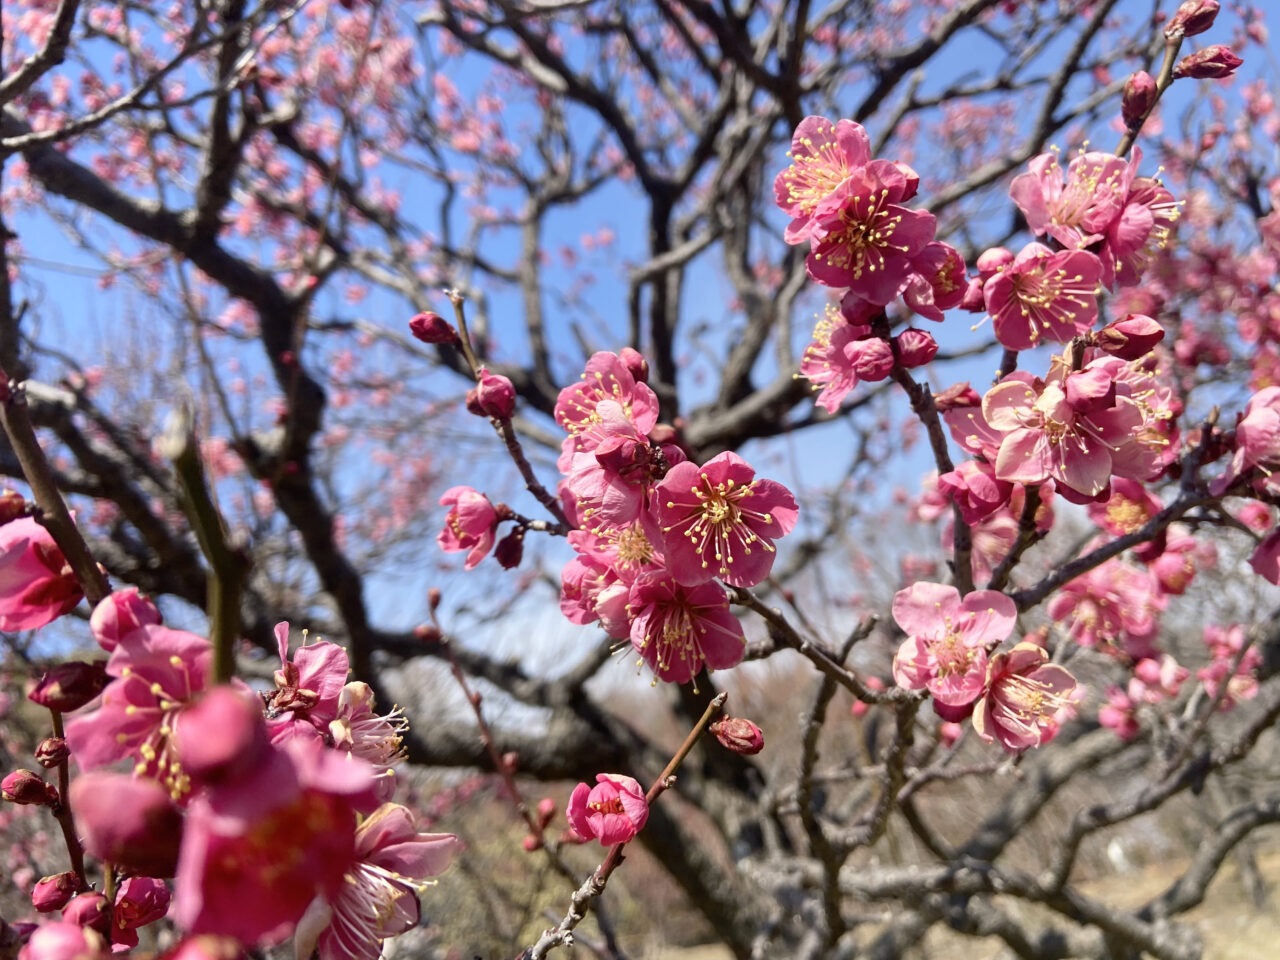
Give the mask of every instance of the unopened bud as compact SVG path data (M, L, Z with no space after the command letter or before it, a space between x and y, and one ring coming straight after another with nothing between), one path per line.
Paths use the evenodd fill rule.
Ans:
M745 718L735 718L725 716L711 724L710 729L720 743L729 750L742 754L751 755L759 753L764 745L763 733L759 727Z
M967 407L980 406L982 401L981 397L967 380L953 385L945 390L934 395L934 403L936 408L940 413L948 410Z
M1131 75L1125 83L1122 99L1122 118L1127 128L1135 129L1139 126L1155 104L1157 96L1157 87L1154 79L1145 71L1140 70Z
M858 378L865 382L878 382L888 377L894 366L894 357L892 348L888 342L877 337L869 337L862 340L855 341L846 347L845 354Z
M26 505L23 497L18 492L11 489L0 490L0 525L4 524L24 516L26 511Z
M442 633L440 629L432 624L423 624L414 628L414 635L423 642L431 644L438 643L442 638Z
M1014 256L1011 251L1003 247L994 247L986 249L977 259L975 265L979 272L980 278L984 281L990 278L1014 260Z
M1185 0L1165 27L1164 34L1167 39L1175 39L1179 37L1197 35L1206 31L1213 25L1220 8L1219 0Z
M964 311L974 313L986 313L984 287L985 281L979 277L970 279L961 300L960 307Z
M521 526L516 526L496 544L494 556L498 563L505 569L513 569L520 564L523 554L523 541L525 533L525 528Z
M908 328L894 338L899 362L903 367L910 368L919 367L932 361L938 352L938 344L932 335L925 331L914 328Z
M424 343L435 344L453 343L460 340L456 328L437 313L428 311L417 314L409 322L410 331L415 338Z
M437 587L430 587L428 593L429 609L434 612L438 609L442 600L442 591Z
M543 847L543 842L541 838L533 834L529 834L524 837L522 843L523 849L527 852L535 852Z
M58 737L48 737L41 741L34 752L34 756L37 762L46 769L55 767L69 758L70 751L65 739Z
M1097 347L1108 353L1125 360L1136 360L1146 355L1164 338L1165 332L1159 323L1152 318L1141 314L1132 314L1122 319L1113 322L1094 334L1094 341Z
M1173 76L1199 79L1218 79L1232 76L1243 62L1229 47L1222 45L1212 45L1185 57L1175 67Z
M129 633L142 627L161 624L161 616L155 604L135 587L126 587L113 593L96 605L90 619L91 631L101 646L108 651L114 650L120 639Z
M490 373L486 369L481 368L478 382L475 391L475 403L483 415L500 419L509 419L515 411L516 393L513 385L507 377ZM469 401L468 410L474 412Z
M57 790L53 785L46 782L37 774L25 769L18 769L4 777L0 782L0 799L22 805L54 806L59 802L59 796Z
M514 773L518 769L519 761L519 754L515 751L510 751L503 754L501 759L504 767L507 771Z
M87 662L71 661L53 666L44 672L39 679L30 682L27 697L34 703L61 712L73 711L93 700L103 689L109 680L104 661Z
M647 359L636 350L630 347L624 347L619 354L619 358L637 383L646 383L649 376L649 367Z
M538 803L537 814L537 821L542 830L546 828L554 818L557 808L555 801L549 797L545 797Z
M31 896L33 907L39 912L46 913L60 910L67 905L79 888L79 880L74 872L69 871L44 877L36 883Z

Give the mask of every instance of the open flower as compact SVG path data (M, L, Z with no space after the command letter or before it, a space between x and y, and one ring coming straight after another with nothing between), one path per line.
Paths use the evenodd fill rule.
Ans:
M632 644L660 680L676 683L690 682L705 664L712 669L726 669L740 662L744 654L745 640L740 621L729 611L728 597L718 584L708 582L687 588L663 573L650 573L639 577L629 590L627 611L631 618L630 637Z
M1043 339L1065 343L1077 334L1088 331L1097 317L1097 290L1102 271L1101 261L1092 252L1071 250L1054 252L1042 244L1032 243L1026 246L1010 264L985 283L983 290L987 310L992 315L995 333L1000 343L1009 349L1024 350L1037 346Z
M585 783L578 784L571 796L566 813L568 821L579 835L587 839L598 839L605 847L630 841L646 823L649 812L645 792L635 779L622 774L597 774L597 785L591 788Z
M1058 713L1074 703L1077 681L1065 668L1049 663L1047 651L1036 644L1022 641L1009 652L995 655L989 662L985 695L973 715L974 728L981 737L989 742L998 740L1007 752L1016 753L1049 741L1057 734L1059 728Z
M437 538L438 545L446 552L468 551L464 567L471 570L485 557L493 546L495 529L498 521L497 515L487 496L467 486L455 486L446 491L439 501L441 505L450 507L444 526Z

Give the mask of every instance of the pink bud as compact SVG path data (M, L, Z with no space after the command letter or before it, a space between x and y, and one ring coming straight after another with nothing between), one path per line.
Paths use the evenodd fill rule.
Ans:
M95 960L108 957L103 938L95 931L70 922L54 922L42 925L34 931L18 955L18 960Z
M960 304L961 309L973 313L986 313L984 286L985 282L982 278L971 278L967 285Z
M1205 32L1213 25L1220 8L1219 0L1185 0L1165 27L1164 34L1168 40L1183 36L1193 36Z
M1157 88L1154 79L1145 71L1137 71L1129 77L1125 84L1122 99L1122 117L1125 124L1129 129L1136 129L1151 110L1157 99Z
M74 872L68 871L44 877L36 883L32 893L32 904L38 912L46 913L61 910L76 893L80 885L79 879Z
M11 489L0 490L0 526L25 515L26 508L24 498L17 492Z
M77 895L62 911L62 919L105 935L109 932L111 924L111 909L106 897L101 893L90 891Z
M183 827L183 816L171 803L168 793L155 781L115 773L92 771L81 775L71 784L70 796L86 851L101 860L117 863L135 873L155 877L174 876Z
M534 834L527 834L523 839L522 843L523 849L527 852L535 852L543 847L543 840Z
M980 406L982 401L981 395L973 388L967 380L953 385L940 393L934 395L935 406L939 412L960 408Z
M1198 79L1218 79L1232 76L1243 61L1224 45L1212 45L1183 58L1174 68L1174 77L1186 77Z
M24 769L18 769L4 777L0 782L0 799L20 805L53 806L59 802L58 790L52 785L44 781L37 773Z
M430 344L441 344L457 342L460 338L454 326L438 314L434 312L423 312L414 316L409 322L410 331L415 338L422 342Z
M556 803L551 797L545 797L538 803L537 814L537 821L544 830L547 827L555 816L556 808Z
M859 379L866 382L876 382L885 379L891 372L895 363L892 348L888 342L877 337L872 337L866 339L854 341L846 346L845 353Z
M897 348L898 359L903 367L914 368L928 363L933 360L938 351L938 345L933 336L925 331L914 328L909 328L893 338Z
M619 353L619 358L637 383L647 383L649 375L649 367L647 359L636 350L630 347L625 347Z
M1101 350L1125 360L1137 360L1149 353L1164 337L1165 332L1158 322L1150 317L1139 314L1131 314L1122 319L1109 324L1094 335L1094 342Z
M735 718L725 716L711 724L710 729L722 746L734 752L746 755L755 755L763 749L764 739L762 730L754 723L744 718Z
M481 368L475 394L476 405L483 415L500 419L509 419L514 412L516 397L514 386L507 377L490 373L485 368ZM469 411L476 412L468 405Z
M1014 260L1014 256L1011 251L1003 247L994 247L986 250L977 258L976 265L980 278L984 281L989 279Z
M58 737L48 737L41 741L34 752L34 757L41 766L47 769L57 766L69 757L70 751L65 739Z
M90 619L91 631L101 646L108 651L114 650L121 637L143 626L161 624L161 616L156 606L135 587L128 587L114 592L96 606Z
M93 700L106 685L109 679L105 669L105 661L86 662L80 661L72 661L56 665L45 671L39 679L29 683L27 696L32 702L59 712L71 712Z

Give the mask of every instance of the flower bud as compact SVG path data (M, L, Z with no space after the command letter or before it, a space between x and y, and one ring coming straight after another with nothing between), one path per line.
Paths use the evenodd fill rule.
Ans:
M984 287L985 281L981 278L971 278L961 299L960 308L970 313L986 313Z
M1219 0L1185 0L1165 26L1164 34L1167 39L1197 35L1206 31L1213 25L1220 8Z
M876 382L887 378L894 367L894 358L892 348L888 342L877 337L873 337L852 342L845 348L845 352L857 377L864 382Z
M520 757L518 751L509 751L502 755L501 760L504 768L511 773L515 773L518 769Z
M1094 344L1104 351L1125 360L1136 360L1146 355L1164 338L1165 332L1159 323L1150 317L1139 314L1131 314L1122 319L1112 322L1094 334Z
M1186 77L1197 79L1219 79L1231 76L1244 61L1223 45L1212 45L1185 57L1175 66L1174 73L1175 78Z
M551 797L545 797L538 803L537 814L537 821L540 827L544 829L550 824L555 815L556 809L556 803Z
M26 505L23 497L16 491L7 488L0 491L0 525L21 518L26 513Z
M498 541L494 551L494 556L498 563L505 569L512 569L518 566L522 560L525 529L521 526L516 526L508 534Z
M422 342L430 344L438 344L453 343L460 340L456 328L437 313L428 311L417 314L409 322L410 331L415 338Z
M764 745L763 733L759 727L745 718L736 718L725 716L712 723L709 728L722 746L734 752L746 755L753 755L759 753Z
M155 781L102 771L92 771L81 775L71 783L70 796L86 851L101 860L117 863L134 873L154 877L174 876L183 827L183 816L173 805L166 790Z
M1011 251L1003 247L994 247L986 250L978 257L975 264L983 281L989 279L1014 260L1014 256Z
M543 848L543 840L534 834L527 834L522 841L522 845L524 850L531 853Z
M103 689L109 680L104 661L87 662L71 661L50 667L38 680L29 682L27 696L34 703L61 712L73 711L93 700Z
M114 650L120 639L127 634L144 626L161 624L161 616L155 604L135 587L128 587L112 593L95 607L90 619L91 631L101 646L108 651Z
M77 924L60 921L41 925L31 933L30 937L18 954L18 960L92 960L109 957L104 940L96 931L82 927Z
M41 741L34 752L34 756L38 763L46 769L55 767L70 757L70 751L65 739L58 737L48 737Z
M475 391L475 405L482 415L502 419L509 419L513 414L515 409L516 393L513 385L509 379L504 376L492 374L482 367ZM467 407L469 411L475 413L469 398Z
M18 769L4 777L0 782L0 799L22 805L53 806L60 802L57 790L53 785L46 782L37 774L25 769Z
M61 910L76 893L80 885L78 877L71 870L61 873L44 877L36 883L32 893L32 904L38 912L46 913Z
M1136 129L1154 106L1157 96L1156 83L1149 73L1140 70L1131 75L1127 80L1124 87L1121 107L1123 120L1127 128Z
M111 910L109 902L103 894L94 891L90 891L77 895L62 911L62 919L105 935L111 930Z
M959 408L980 406L982 401L981 397L967 380L953 385L940 393L934 394L934 401L936 409L941 412Z
M424 643L433 644L440 642L443 636L442 631L436 626L432 624L423 624L414 628L414 633L415 637Z
M898 360L903 367L912 368L924 365L933 360L939 350L935 338L925 331L914 328L908 328L894 338Z
M647 383L649 375L649 367L647 359L638 351L630 347L625 347L619 353L619 358L637 383Z

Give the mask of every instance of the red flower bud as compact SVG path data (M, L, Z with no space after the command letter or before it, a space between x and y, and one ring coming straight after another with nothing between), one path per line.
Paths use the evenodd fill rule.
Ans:
M877 337L869 337L849 344L845 351L853 370L859 379L865 382L876 382L887 378L894 367L894 358L892 348L888 342Z
M1220 8L1219 0L1185 0L1165 27L1164 34L1167 39L1173 39L1184 36L1193 36L1205 32L1213 25Z
M538 803L537 814L537 821L540 827L544 829L548 826L554 817L556 812L556 803L551 797L545 797Z
M638 384L647 382L649 375L649 366L646 358L636 350L630 347L624 347L619 354L619 358Z
M515 751L510 751L503 754L501 760L505 769L513 773L518 769L519 761L519 753Z
M1165 332L1158 322L1146 315L1132 314L1122 319L1113 322L1094 334L1095 345L1104 351L1125 360L1135 360L1147 355L1164 337Z
M21 518L26 513L26 505L23 497L17 492L11 489L0 490L0 525Z
M422 312L413 317L409 322L410 331L415 338L424 343L435 344L453 343L459 341L459 336L455 327L438 314L434 312Z
M428 593L429 609L433 611L437 610L442 600L442 591L437 587L430 587Z
M29 682L27 696L33 702L58 712L69 712L75 710L91 701L102 691L109 679L105 669L105 661L86 662L80 661L71 661L51 667L37 680Z
M44 877L36 883L31 896L33 907L39 912L45 913L61 910L76 893L79 887L79 880L74 872L69 871Z
M1175 66L1174 73L1175 78L1184 77L1199 79L1218 79L1231 76L1244 61L1223 45L1212 45L1185 57Z
M980 278L984 281L992 277L1015 259L1011 251L1003 247L995 247L985 250L977 259L975 265L979 272Z
M56 788L42 779L37 773L24 769L18 769L4 777L0 782L0 799L22 805L55 806L59 801L59 796Z
M516 393L513 385L509 379L504 376L492 374L481 367L479 380L475 389L475 403L482 415L502 419L509 419L513 414L515 409ZM470 403L470 397L468 403L468 411L475 413Z
M1137 71L1129 77L1125 84L1122 99L1122 118L1127 128L1136 129L1151 110L1156 101L1157 91L1155 80L1145 71Z
M522 560L525 529L520 526L516 526L496 544L494 556L498 563L505 569L512 569L518 566Z
M729 750L742 754L751 755L759 753L764 745L763 733L759 727L745 718L735 718L725 716L711 724L710 729L720 743Z
M105 896L97 892L92 891L79 894L62 911L62 919L105 935L110 931L112 911L110 905Z
M914 328L909 328L894 338L899 362L903 367L912 368L924 365L933 360L939 350L935 338L925 331Z
M433 624L424 624L414 628L414 635L420 640L425 643L432 644L437 643L441 640L443 635L441 630Z
M70 756L70 751L65 739L58 737L48 737L39 744L34 752L35 759L42 767L49 768L56 767Z

